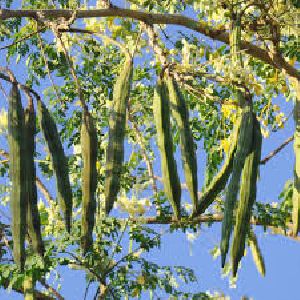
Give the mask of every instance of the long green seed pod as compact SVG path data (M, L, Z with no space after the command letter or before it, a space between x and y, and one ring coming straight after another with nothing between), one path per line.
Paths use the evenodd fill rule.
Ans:
M84 111L83 116L81 128L81 148L83 164L82 173L82 218L81 241L81 246L84 254L85 253L92 248L93 242L93 238L92 236L95 219L96 204L96 200L95 195L97 187L97 170L96 166L97 160L97 151L98 147L97 140L97 133L96 129L94 125L94 121L92 117L88 111Z
M26 190L27 212L27 226L29 235L32 241L32 245L34 252L42 256L43 256L44 252L44 246L41 233L40 220L37 203L37 189L35 179L36 181L36 172L34 160L35 147L35 143L34 138L36 130L36 118L33 105L31 102L28 107L25 111L25 154L24 153L25 161L25 176Z
M10 161L10 177L12 184L11 197L10 201L11 205L12 225L13 251L14 260L21 270L24 270L25 256L25 245L26 223L26 202L25 195L26 187L24 177L24 161L25 163L24 154L24 112L22 106L20 93L18 89L17 84L13 84L9 97L8 118L8 137Z
M296 236L300 230L300 81L298 80L296 88L296 92L297 94L294 109L295 132L294 133L294 147L293 145L295 155L294 172L294 179L293 194L292 203L293 201L292 220L293 226L292 230L294 235Z
M251 149L252 143L253 122L253 118L250 106L245 106L242 110L242 114L241 125L238 140L237 149L234 157L232 175L228 186L226 195L225 199L224 216L222 224L221 251L222 268L224 267L229 246L229 242L232 229L233 221L233 214L238 193L241 174L243 169L246 157Z
M126 111L132 82L133 68L133 62L131 57L127 56L126 57L124 65L118 77L113 90L113 110L110 117L109 124L109 137L108 146L106 152L106 165L104 189L105 199L105 209L107 214L110 212L117 197L117 195L120 189L120 179L122 170L122 166L124 158L124 145L126 122Z
M159 78L156 87L154 95L153 106L153 111L157 132L157 140L161 158L161 165L163 181L165 193L171 204L176 218L180 219L181 186L173 153L173 143L170 128L170 114L169 99L167 87L163 79Z
M239 263L244 254L246 236L249 229L250 219L253 205L256 200L257 182L258 173L261 156L262 137L259 123L257 120L255 115L253 115L253 138L251 150L247 156L245 162L241 177L240 196L236 216L231 253L232 257L233 276L235 277Z
M64 215L65 221L65 225L68 232L72 231L71 230L72 214L72 192L70 183L69 178L68 161L65 155L63 148L55 122L52 117L50 113L44 104L40 99L37 103L37 111L41 129L43 133L45 139L51 156L54 171L56 175L57 193L58 202Z
M203 214L209 206L215 199L215 198L225 187L232 171L234 156L236 151L238 139L241 123L241 119L240 115L238 115L233 131L231 135L231 144L228 155L227 155L225 160L221 168L216 176L215 176L202 195L200 201L198 214Z
M250 232L248 236L248 239L254 262L259 273L264 277L265 275L265 264L263 256L260 248L259 247L256 235L255 234L251 229Z
M168 77L167 82L171 106L173 110L171 110L178 127L180 134L181 154L182 158L182 162L185 175L186 184L191 196L192 201L193 205L193 216L198 212L198 191L197 168L197 161L192 131L189 124L189 112L183 96L176 81L170 77Z

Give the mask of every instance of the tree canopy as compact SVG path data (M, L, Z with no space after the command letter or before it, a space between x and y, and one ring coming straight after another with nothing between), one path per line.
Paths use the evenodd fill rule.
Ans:
M264 276L266 271L263 257L255 233L255 226L263 226L267 231L298 240L300 209L300 104L299 0L193 1L149 1L145 0L121 1L27 0L20 3L8 0L0 10L0 87L2 93L0 127L0 193L1 209L0 286L24 294L25 299L64 299L49 283L48 279L59 271L60 266L86 273L87 290L91 283L97 282L96 299L113 299L145 297L146 291L153 299L158 296L188 299L209 299L214 297L202 291L192 292L181 287L197 280L193 270L184 266L165 266L151 261L151 251L160 247L164 233L184 231L192 241L205 225L221 222L220 244L212 252L214 256L221 255L222 267L232 280L236 280L239 265L249 245L258 270ZM294 178L287 181L276 205L262 202L256 196L259 167L264 165L293 140L294 146ZM261 147L270 135L285 128L285 124L292 115L295 122L295 133L264 158L261 154Z

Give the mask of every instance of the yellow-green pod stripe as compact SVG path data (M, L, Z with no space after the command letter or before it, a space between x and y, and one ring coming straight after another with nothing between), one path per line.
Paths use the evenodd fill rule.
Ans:
M173 153L173 143L171 134L170 121L170 110L169 97L167 87L165 82L160 77L157 82L156 88L154 92L153 111L156 126L157 134L157 141L160 153L161 159L161 165L164 188L165 193L172 206L176 219L180 219L181 186L177 171L177 168Z
M224 267L229 246L230 237L232 229L233 221L233 214L235 207L237 196L239 189L240 180L246 157L251 149L252 143L253 122L253 118L250 106L245 106L242 110L242 114L241 125L239 134L238 139L237 149L234 157L232 174L227 190L225 199L224 216L222 224L221 249L221 255L222 267Z
M231 146L228 154L220 170L207 187L201 197L198 212L200 214L204 213L207 208L212 204L216 197L225 187L232 171L233 163L234 156L236 151L238 138L241 124L241 119L240 114L237 118L233 131L231 135Z
M40 126L47 144L49 152L51 156L53 167L56 177L57 190L57 194L58 202L60 206L64 216L66 229L69 233L71 231L72 213L72 192L69 177L68 161L65 155L61 141L59 135L56 124L50 113L44 104L40 99L37 103L37 109Z
M241 177L240 192L240 198L238 204L234 229L232 248L231 252L232 260L233 275L235 278L239 262L244 255L246 235L249 229L250 221L252 210L253 205L256 200L257 182L258 172L261 155L262 137L259 123L257 120L255 115L253 115L254 122L253 127L253 140L252 144L251 151L247 156L245 162Z
M168 77L167 81L170 100L172 114L177 124L180 134L180 139L182 162L185 175L186 184L191 196L193 207L193 214L195 215L198 211L198 190L197 167L197 161L192 131L190 127L189 120L189 112L183 96L176 81L172 78Z
M81 129L81 148L83 164L82 171L82 218L81 241L81 247L84 253L92 249L93 241L93 229L95 221L96 200L95 195L97 187L97 171L96 167L97 159L97 151L98 147L97 138L97 132L95 127L93 118L87 110L83 114Z
M35 179L36 181L36 172L34 160L35 147L35 143L34 139L36 130L36 118L33 106L31 103L25 111L25 155L24 153L25 161L25 174L26 190L27 212L27 226L29 235L32 242L32 245L34 252L42 256L44 255L44 246L42 238L41 231L40 218L37 203L37 189Z
M15 262L22 271L24 269L25 257L25 245L26 223L26 200L25 195L26 187L24 177L24 169L25 165L24 152L25 149L24 144L24 112L22 106L20 93L16 84L13 85L9 95L8 118L8 137L10 161L10 177L12 184L10 203L12 220L11 224L13 243L13 256Z
M258 244L257 238L254 232L251 230L248 236L249 243L253 258L254 262L259 273L264 277L266 272L264 258Z
M105 197L105 209L107 214L110 212L117 197L120 187L120 182L124 157L124 144L126 124L126 111L131 87L133 71L133 62L131 57L127 56L124 64L119 76L118 77L114 86L113 93L113 98L112 111L109 122L109 137L108 146L106 152L106 165L104 189Z

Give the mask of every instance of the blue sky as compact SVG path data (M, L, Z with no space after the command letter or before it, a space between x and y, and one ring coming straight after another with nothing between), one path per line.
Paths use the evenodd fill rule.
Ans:
M243 295L257 299L271 299L275 300L294 299L299 299L299 291L298 287L300 275L300 258L299 254L300 248L300 243L285 237L272 235L264 233L260 227L256 230L258 241L265 258L266 268L266 277L262 278L258 273L253 262L251 252L247 250L247 255L242 260L242 267L238 272L237 288L230 288L228 277L222 278L219 256L215 261L209 252L219 243L221 227L218 223L209 228L203 225L198 239L193 243L192 250L193 256L190 255L189 246L185 234L181 233L164 235L161 249L151 252L151 259L158 263L166 265L183 265L194 269L198 278L198 283L188 287L196 291L217 291L222 292L234 299L240 299ZM279 195L287 179L292 178L293 166L293 148L291 143L265 166L261 166L261 174L258 189L258 201L267 202L276 202ZM83 299L85 288L85 280L82 273L61 269L62 287L61 293L69 300ZM272 133L269 138L263 140L262 158L293 133L294 125L291 117L283 130L276 133ZM204 157L203 152L198 151L199 186L203 184ZM276 100L286 114L290 114L293 104L280 97ZM0 299L23 299L19 295L0 290ZM19 66L17 76L19 81L24 82L26 70ZM173 34L178 27L168 27L168 33ZM87 299L91 299L95 291L92 287ZM5 66L4 57L0 56L0 66ZM5 105L5 101L0 98L0 109ZM155 174L159 173L159 168L157 164ZM178 163L182 177L181 165Z

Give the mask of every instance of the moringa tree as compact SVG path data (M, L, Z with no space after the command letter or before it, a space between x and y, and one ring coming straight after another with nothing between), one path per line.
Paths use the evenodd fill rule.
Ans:
M128 1L119 6L109 1L71 1L23 1L21 6L9 0L0 10L1 52L0 78L3 95L1 115L1 172L2 204L5 209L11 208L7 221L1 215L1 285L25 294L25 299L62 299L62 295L47 283L47 278L62 266L86 272L87 284L97 282L96 298L105 299L140 296L148 290L152 294L159 290L172 296L209 298L207 294L186 292L178 288L175 282L180 279L188 283L196 280L193 271L183 266L161 266L148 259L145 253L160 246L162 235L155 225L161 225L166 232L191 229L197 231L203 223L222 222L221 254L223 267L231 268L235 278L238 265L244 254L245 247L249 244L260 272L265 273L264 262L252 226L260 225L297 239L299 228L300 175L299 126L300 119L299 24L299 4L295 1L158 1ZM294 180L286 185L282 203L275 209L255 198L259 164L265 164L294 138L295 157ZM273 100L279 96L294 103L295 134L265 158L261 158L261 140L274 131L283 130L288 117ZM196 167L199 153L205 161L205 170ZM198 178L205 172L205 181L201 185ZM36 283L42 284L49 294L41 291ZM204 146L204 151L199 151L200 141ZM230 249L231 260L226 259Z

